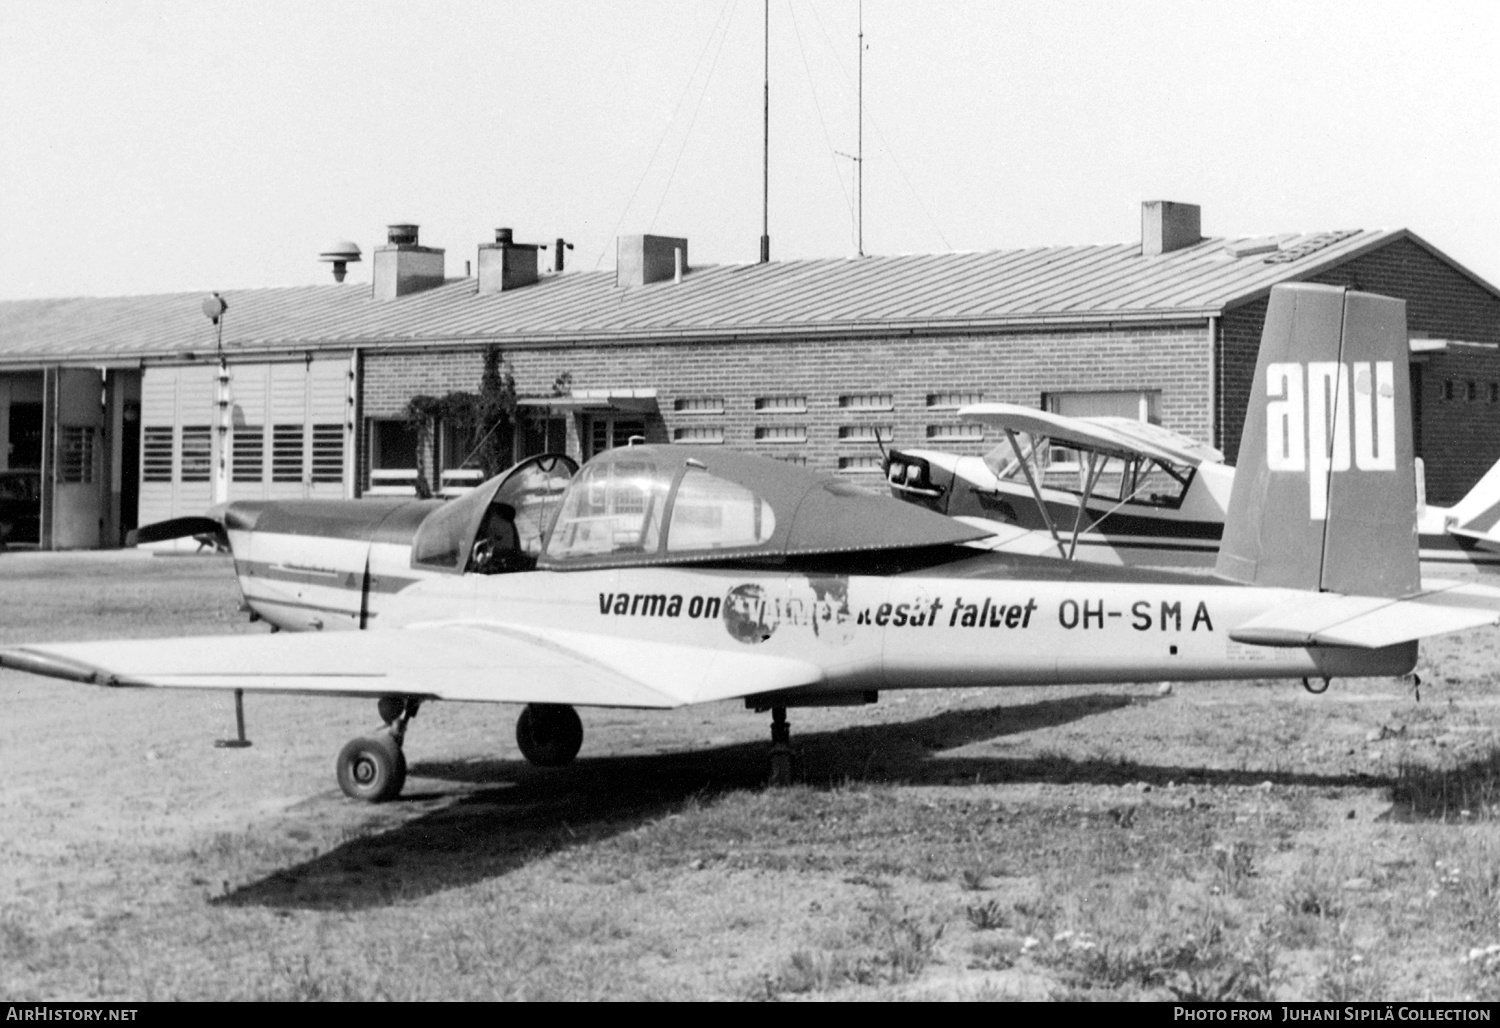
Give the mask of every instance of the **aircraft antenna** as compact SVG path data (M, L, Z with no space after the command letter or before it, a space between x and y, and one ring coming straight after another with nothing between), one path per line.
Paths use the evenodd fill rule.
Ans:
M769 0L764 0L764 79L763 102L763 223L760 241L760 263L768 263L770 259L770 243L768 231L769 185Z

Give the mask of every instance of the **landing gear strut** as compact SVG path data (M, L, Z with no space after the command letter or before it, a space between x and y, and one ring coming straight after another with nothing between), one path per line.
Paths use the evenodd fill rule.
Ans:
M344 746L336 760L336 774L341 789L351 798L376 803L394 799L400 794L407 775L407 766L403 749L404 734L408 723L417 713L420 703L415 697L387 696L378 700L378 710L384 725L368 736L354 739Z
M783 787L791 784L793 775L792 759L793 755L790 744L790 728L786 714L786 706L777 706L772 708L773 719L771 729L770 768L769 785L773 787Z

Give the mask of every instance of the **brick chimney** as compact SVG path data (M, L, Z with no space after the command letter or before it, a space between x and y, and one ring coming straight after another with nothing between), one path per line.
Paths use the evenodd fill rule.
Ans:
M388 226L388 245L374 249L372 296L377 299L390 299L422 291L442 284L444 280L444 249L418 246L418 226L411 224L394 224Z
M1141 222L1142 256L1157 256L1195 245L1202 241L1200 230L1201 209L1198 205L1164 201L1146 201L1142 203Z
M496 228L494 244L481 244L478 249L478 292L482 294L508 291L535 283L538 279L538 244L515 244L511 228Z
M637 286L674 279L680 271L685 274L688 269L688 243L685 238L665 237L650 235L620 236L617 243L616 287Z

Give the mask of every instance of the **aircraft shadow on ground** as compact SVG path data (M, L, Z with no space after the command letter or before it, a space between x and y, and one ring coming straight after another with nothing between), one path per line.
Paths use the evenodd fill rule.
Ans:
M365 821L369 829L317 857L235 889L213 902L224 905L348 910L382 906L505 875L551 853L609 838L676 811L685 801L764 787L768 768L768 742L754 742L661 754L582 758L564 769L539 769L517 760L414 764L411 775L470 784L474 790L456 800L410 793ZM1389 786L1388 780L1362 776L1332 776L1248 769L1230 770L1139 764L1101 758L1080 760L1059 756L941 756L943 751L1077 720L1148 700L1096 694L1019 705L946 712L916 720L793 735L799 781L814 788L864 784L936 785L1026 782L1115 785L1141 782L1162 785L1170 781L1211 785ZM444 803L412 818L410 806L439 798Z

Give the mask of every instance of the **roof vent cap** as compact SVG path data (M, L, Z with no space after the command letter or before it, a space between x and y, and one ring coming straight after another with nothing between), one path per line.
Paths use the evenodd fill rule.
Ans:
M513 230L510 228L495 228L495 243L499 245L508 246L513 244Z
M388 244L393 245L418 245L418 232L419 226L415 224L390 224L388 228Z
M356 263L361 261L361 251L359 246L352 241L342 240L333 244L319 255L318 261L332 264L335 281L340 283L345 280L348 263Z

